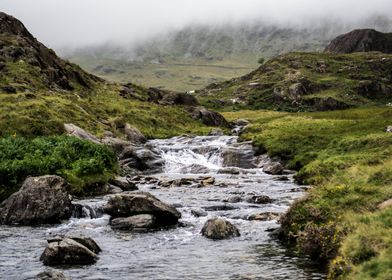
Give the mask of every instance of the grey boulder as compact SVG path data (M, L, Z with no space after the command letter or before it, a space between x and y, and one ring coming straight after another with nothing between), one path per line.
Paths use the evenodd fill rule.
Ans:
M201 232L203 236L210 239L217 240L226 239L240 236L239 230L232 224L226 220L219 218L212 218L214 219L209 219L204 225Z

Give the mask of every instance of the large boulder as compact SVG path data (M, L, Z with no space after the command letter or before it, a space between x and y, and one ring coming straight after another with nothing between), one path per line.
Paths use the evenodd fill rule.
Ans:
M230 127L230 126L226 119L219 113L212 111L210 111L203 107L193 107L190 112L193 119L201 120L202 123L209 126Z
M122 217L127 217L144 214L148 214L154 216L156 219L155 223L156 227L168 226L177 224L179 219L181 218L181 215L175 208L164 203L152 195L146 192L136 192L134 193L120 194L111 197L106 205L105 204L104 210L105 212L115 218Z
M64 128L68 135L76 137L83 140L87 140L98 144L100 143L100 140L98 138L79 127L73 124L64 124Z
M263 167L263 171L268 174L275 175L279 175L283 173L284 169L283 165L281 163L277 162L270 162L270 163Z
M346 34L341 35L336 38L326 47L325 52L338 53L368 52L373 51L377 51L385 53L392 53L392 33L385 33L379 32L373 29L357 29L359 30L354 30Z
M127 123L124 128L124 133L126 136L127 140L133 143L137 144L141 144L146 142L147 140L145 136L136 128Z
M53 266L58 265L86 265L95 263L98 259L98 255L83 244L73 239L69 238L65 238L60 240L52 241L48 244L41 256L40 259L45 265L49 265Z
M17 225L34 225L48 223L57 223L64 219L70 218L72 211L72 205L69 195L67 191L69 187L66 181L62 177L51 175L45 175L47 176L34 177L30 177L25 180L20 190L12 195L0 204L0 224Z
M226 220L219 218L212 218L214 219L209 219L204 225L201 232L204 237L211 239L218 240L231 238L240 236L239 230L232 224Z

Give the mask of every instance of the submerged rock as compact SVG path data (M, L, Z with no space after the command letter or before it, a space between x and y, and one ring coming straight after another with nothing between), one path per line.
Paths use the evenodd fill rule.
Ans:
M116 218L112 220L111 220L110 224L113 229L126 230L136 230L134 231L146 230L155 228L156 224L156 220L155 216L148 214L139 214L141 215L137 215L124 218Z
M270 212L266 212L264 213L259 213L253 214L248 217L248 220L265 221L277 220L278 219L280 215L277 213Z
M35 280L69 280L61 271L51 270L46 270L46 271L39 273L35 278Z
M65 238L60 240L51 240L45 249L40 258L41 261L46 265L86 265L95 263L99 259L96 253L92 251L95 247L85 247L90 245L90 243L85 243L83 244L71 238Z
M176 225L181 217L181 215L175 208L164 203L152 195L146 192L136 192L134 193L122 194L111 197L108 202L104 207L104 211L110 215L115 218L121 218L144 214L153 215L156 219L156 227Z
M59 223L61 220L70 218L72 213L73 206L67 191L69 187L66 181L62 177L51 175L45 175L47 176L34 177L30 177L25 180L20 190L12 195L0 204L0 224L17 225L34 225L48 223Z
M191 212L192 215L196 217L204 217L208 215L207 212L203 211L205 210L199 209L192 209Z
M204 237L211 239L218 240L231 238L240 236L239 230L232 224L226 220L219 218L212 218L214 219L209 219L204 225L201 232Z

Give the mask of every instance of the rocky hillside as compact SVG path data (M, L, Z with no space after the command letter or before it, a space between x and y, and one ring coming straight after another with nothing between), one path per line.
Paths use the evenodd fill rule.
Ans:
M197 94L205 105L220 109L246 108L297 111L312 111L341 109L372 104L385 104L392 101L392 78L390 70L392 66L392 55L377 53L336 54L325 53L288 53L269 60L256 70L244 76L227 81L223 83L212 84Z
M359 26L375 28L385 31L392 27L392 22L390 18L379 16L374 16L351 24L321 19L317 22L303 26L283 26L258 20L246 22L232 22L219 25L195 24L176 30L168 31L154 36L137 44L114 43L92 46L70 51L62 51L63 55L92 73L106 79L125 83L130 82L174 90L187 91L202 88L213 82L222 82L228 79L246 74L259 65L257 62L260 57L271 58L284 53L295 51L322 51L330 40L341 34Z
M219 125L216 121L217 114L197 107L198 103L196 99L189 95L138 86L131 84L123 85L107 82L58 57L53 50L49 49L35 39L20 21L11 16L0 12L0 136L14 135L28 137L44 135L60 134L64 132L64 123L73 123L99 135L106 131L110 131L121 136L122 129L126 123L134 125L149 137L162 137L192 132L205 133L209 130L205 125Z
M39 42L29 32L22 23L13 17L4 13L0 13L0 90L4 92L14 92L27 90L35 90L47 88L62 90L72 90L76 88L91 88L95 82L100 81L97 77L90 75L83 71L77 66L60 59L53 50L49 49Z
M359 29L350 32L346 34L341 35L336 38L326 47L325 51L333 53L343 53L366 52L377 51L385 53L392 53L392 33L385 33L379 32L373 29Z

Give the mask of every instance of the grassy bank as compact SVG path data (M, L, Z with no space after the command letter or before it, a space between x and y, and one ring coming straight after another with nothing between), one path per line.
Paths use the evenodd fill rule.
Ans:
M380 210L376 207L382 202L392 197L392 134L385 132L386 127L392 123L392 108L369 108L317 113L285 113L262 111L244 111L224 113L228 119L246 118L253 122L242 137L248 140L253 140L261 150L266 150L272 156L279 156L288 163L288 167L299 170L297 177L298 181L315 186L308 193L306 197L294 205L282 220L283 237L287 240L296 243L300 251L323 261L330 261L330 279L388 279L386 275L392 275L392 262L390 257L392 249L392 208Z
M206 134L210 129L199 121L193 120L182 106L164 106L121 97L119 93L120 86L102 83L91 90L64 92L47 91L23 92L14 94L0 93L0 136L17 135L28 137L43 135L62 134L64 123L73 123L99 136L105 130L110 130L117 134L115 123L122 122L127 122L139 129L149 138L160 138L189 133Z
M0 201L6 198L12 193L17 191L27 176L38 176L51 174L63 176L71 185L71 193L77 195L87 195L94 188L107 182L117 171L117 160L113 152L103 145L99 145L72 137L64 136L53 136L51 137L38 137L31 140L19 137L9 137L0 139Z

